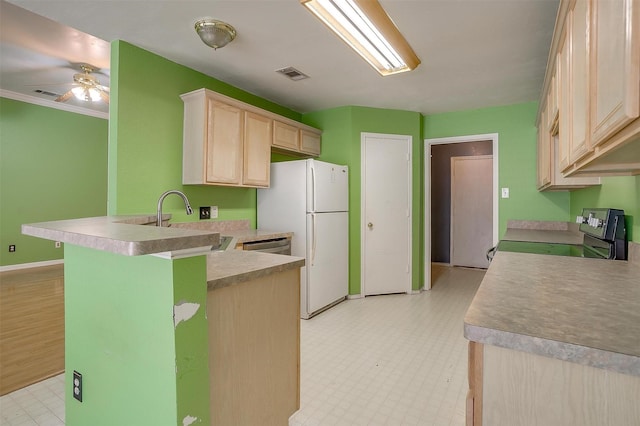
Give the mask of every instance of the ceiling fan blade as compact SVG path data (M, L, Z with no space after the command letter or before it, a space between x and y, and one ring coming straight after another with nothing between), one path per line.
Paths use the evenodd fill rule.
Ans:
M99 92L100 96L105 103L109 104L110 99L109 94L102 90L97 91Z
M71 90L67 91L67 92L55 99L55 102L65 102L73 96L73 92Z
M76 84L71 82L68 82L64 83L48 83L32 84L28 84L22 85L25 87L42 87L61 86L69 86L74 84Z

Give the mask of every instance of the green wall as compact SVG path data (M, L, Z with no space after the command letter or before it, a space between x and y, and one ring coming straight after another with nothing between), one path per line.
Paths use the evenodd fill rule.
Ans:
M432 115L423 117L424 138L436 138L495 133L499 134L499 188L510 187L510 199L499 199L499 238L505 233L507 220L511 219L569 221L570 197L569 192L537 192L537 131L535 125L537 102L522 104Z
M423 286L424 269L423 256L422 180L422 154L421 115L417 112L350 106L304 114L303 119L307 124L323 129L322 150L320 160L348 165L350 176L349 188L350 194L349 207L350 211L349 226L350 247L349 251L350 265L349 294L360 294L361 288L360 251L361 177L361 132L407 135L411 136L413 141L412 158L413 179L412 198L413 203L412 210L413 229L412 242L412 289L417 290Z
M197 207L215 205L219 207L219 220L240 219L250 219L254 228L256 221L256 189L213 186L182 186L183 103L179 95L204 87L299 121L301 117L299 113L285 108L169 60L122 41L114 41L111 46L111 88L109 152L109 197L108 210L110 214L124 214L155 213L158 197L166 190L177 189L184 191L197 213ZM164 212L173 214L175 221L192 221L199 220L196 214L187 217L182 201L177 197L168 197L163 206Z
M589 188L571 192L571 218L581 214L583 208L587 207L594 208L598 207L603 208L612 208L623 209L625 212L627 235L628 240L640 243L640 176L635 176L631 177L612 177L602 178L602 186Z
M27 223L105 215L107 191L107 141L108 121L103 119L59 110L0 97L0 266L59 259L63 258L63 249L56 249L52 241L21 235L21 225ZM16 245L16 252L7 252L10 244Z
M198 418L198 424L209 425L209 384L207 324L205 312L207 286L205 256L170 260L152 256L126 256L67 244L65 251L65 335L72 338L65 339L65 383L71 384L74 369L83 375L83 402L73 399L71 386L65 387L65 413L67 426L162 425L170 426L181 425L187 415ZM194 315L176 324L173 311L186 302L199 306Z

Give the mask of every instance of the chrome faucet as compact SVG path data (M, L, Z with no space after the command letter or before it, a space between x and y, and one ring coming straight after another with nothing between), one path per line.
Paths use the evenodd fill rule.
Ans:
M162 194L159 199L157 206L157 222L155 226L162 227L162 205L164 200L168 195L173 194L179 195L183 200L185 204L186 208L186 214L190 216L193 212L192 208L186 195L180 191L176 190L169 190Z

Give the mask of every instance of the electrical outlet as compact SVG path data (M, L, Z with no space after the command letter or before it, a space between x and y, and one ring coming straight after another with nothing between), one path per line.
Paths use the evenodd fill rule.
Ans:
M73 378L72 387L73 397L77 400L81 402L82 402L82 374L74 370L73 373Z
M199 208L200 216L200 220L206 220L211 218L211 207L207 206L205 207L201 207Z
M55 243L55 248L61 248L61 242L57 241Z
M210 218L214 219L217 218L218 218L218 207L216 206L211 206L210 209Z
M510 194L509 193L509 188L502 188L501 190L501 194L502 198L509 198Z
M15 252L16 250L16 245L12 244L10 246L9 244L9 248L8 251L11 252Z

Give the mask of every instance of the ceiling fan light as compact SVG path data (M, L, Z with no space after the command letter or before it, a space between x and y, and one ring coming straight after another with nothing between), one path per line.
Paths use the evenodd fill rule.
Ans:
M235 39L237 33L235 29L230 25L224 22L212 19L205 19L195 22L195 30L203 42L207 45L215 49L223 47L233 40Z
M96 102L102 100L99 91L95 88L91 87L91 88L81 86L77 86L79 87L75 87L71 90L76 99L81 101L92 102Z
M78 100L84 101L86 100L86 96L85 91L86 93L86 88L82 87L75 87L71 89L71 90L73 94Z

